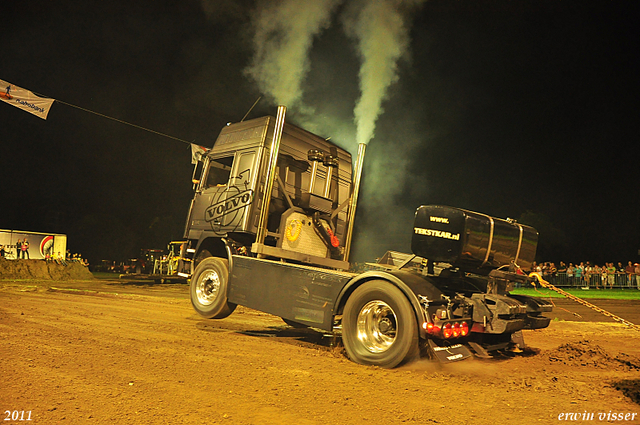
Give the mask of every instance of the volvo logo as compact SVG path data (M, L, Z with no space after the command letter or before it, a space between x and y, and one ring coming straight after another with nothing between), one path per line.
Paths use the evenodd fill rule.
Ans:
M205 220L208 222L212 222L241 209L249 205L253 199L253 190L246 190L233 195L231 190L222 192L221 199L211 205L205 212Z

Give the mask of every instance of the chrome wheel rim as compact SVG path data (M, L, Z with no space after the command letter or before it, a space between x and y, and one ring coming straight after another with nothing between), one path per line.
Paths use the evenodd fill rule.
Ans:
M358 339L369 352L376 353L380 353L389 349L396 339L397 325L397 321L395 313L391 307L383 301L379 300L369 302L363 306L358 315L357 320L357 335Z
M219 292L221 283L219 274L212 270L207 270L200 275L196 284L196 295L198 302L202 305L211 305L217 297Z

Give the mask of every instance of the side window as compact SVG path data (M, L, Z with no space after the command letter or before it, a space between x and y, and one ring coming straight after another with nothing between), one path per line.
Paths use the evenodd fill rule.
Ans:
M228 184L232 165L234 157L232 156L227 157L212 159L209 162L209 166L205 183L204 188L205 189L213 187L224 186Z

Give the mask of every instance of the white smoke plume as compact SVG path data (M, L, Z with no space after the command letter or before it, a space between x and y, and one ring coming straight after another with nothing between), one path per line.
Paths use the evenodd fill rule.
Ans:
M354 109L354 117L357 128L356 143L368 143L374 136L375 126L378 116L383 112L382 103L387 96L387 90L398 78L398 61L406 52L409 42L409 28L405 22L405 16L412 7L421 4L423 0L357 0L352 3L349 11L343 19L344 26L348 35L355 39L361 60L361 66L359 74L361 95Z
M253 41L255 53L253 63L244 71L256 81L261 91L270 96L277 104L293 107L302 100L302 83L309 69L308 53L315 36L330 25L332 12L341 0L314 0L310 1L288 0L268 0L260 3L256 11L253 24L255 31Z

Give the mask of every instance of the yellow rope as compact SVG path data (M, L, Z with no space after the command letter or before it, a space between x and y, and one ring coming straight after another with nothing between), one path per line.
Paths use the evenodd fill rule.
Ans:
M543 279L540 273L536 272L533 272L528 275L531 277L535 277L541 285L546 288L550 289L572 300L606 316L611 318L632 328L640 331L640 326L639 326L601 308L584 300L561 289L556 287L547 281ZM533 282L531 284L535 286Z

